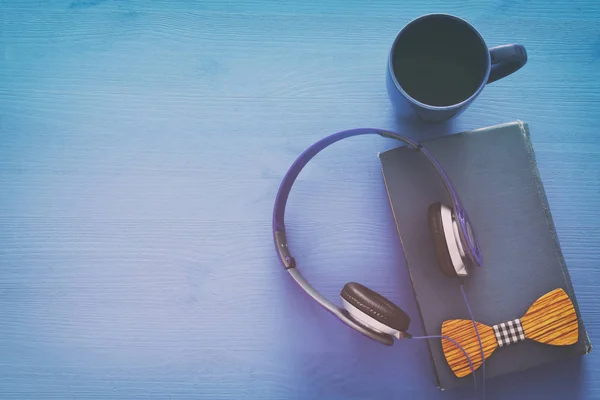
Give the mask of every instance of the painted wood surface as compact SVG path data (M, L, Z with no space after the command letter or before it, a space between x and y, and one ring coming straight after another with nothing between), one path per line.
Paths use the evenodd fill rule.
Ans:
M576 312L570 298L563 289L557 288L543 295L530 306L523 316L518 316L525 338L549 345L560 346L565 346L577 343L579 336L579 329ZM481 348L486 361L499 346L493 327L481 323L476 321L477 333L471 320L454 319L442 322L441 334L446 337L451 338L454 342L445 338L442 339L442 346L445 358L451 369L457 377L463 377L472 373L471 364L474 371L482 365L481 358ZM455 341L463 348L464 352L454 343ZM481 347L477 337L478 331L481 341ZM469 360L465 355L466 351Z
M277 262L271 236L271 211L276 190L285 171L302 150L321 137L346 128L369 126L398 130L418 140L520 119L529 123L541 175L584 320L593 344L600 339L599 287L600 209L600 1L374 1L228 1L0 0L0 399L350 399L401 398L460 399L473 395L470 390L442 393L436 388L425 342L402 341L390 348L376 344L344 326L299 291ZM398 145L391 140L365 137L342 142L316 157L300 176L290 198L286 218L291 249L310 283L336 302L346 281L360 281L400 305L413 317L414 334L419 334L418 314L386 195L376 153ZM401 124L394 116L385 91L386 54L397 32L411 19L429 12L449 12L466 18L478 28L490 46L519 41L528 49L529 62L521 71L486 88L476 102L453 123L433 127ZM488 382L487 398L600 398L600 359L594 351L582 359Z

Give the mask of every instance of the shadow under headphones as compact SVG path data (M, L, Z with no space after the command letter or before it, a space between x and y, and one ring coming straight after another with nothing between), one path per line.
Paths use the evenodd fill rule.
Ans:
M403 310L380 294L356 282L346 283L341 292L342 309L324 297L304 279L297 267L295 259L291 256L286 237L284 219L285 208L293 183L305 165L319 152L335 142L354 136L369 134L377 134L383 137L400 140L421 153L429 160L439 175L452 201L451 206L436 202L428 207L428 224L435 251L437 261L442 272L450 278L464 278L468 276L468 267L483 265L480 249L466 211L462 206L451 182L439 163L428 150L420 144L393 132L367 128L361 128L338 132L326 137L315 143L301 154L292 165L281 182L276 198L273 213L273 235L277 253L284 267L301 287L315 300L349 326L369 337L385 345L393 345L394 337L398 339L413 337L407 331L410 324L410 318Z

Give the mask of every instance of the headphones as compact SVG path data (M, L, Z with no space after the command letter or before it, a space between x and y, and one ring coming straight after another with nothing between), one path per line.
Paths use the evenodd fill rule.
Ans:
M289 249L285 231L284 217L286 204L294 181L307 163L319 152L335 142L358 135L377 134L383 137L400 140L410 147L416 149L428 159L439 175L452 201L451 206L436 202L428 207L427 216L430 234L432 239L438 264L443 274L451 278L463 279L467 277L469 267L482 265L481 252L467 213L460 203L458 196L446 174L439 163L428 150L420 144L393 132L367 128L360 128L338 132L326 137L315 143L303 152L295 161L285 175L277 193L273 213L273 238L277 253L283 266L306 293L345 323L359 332L385 345L393 345L394 340L413 337L407 332L410 324L410 318L400 307L376 292L356 282L346 283L341 292L342 309L325 298L304 279L297 267L296 262Z

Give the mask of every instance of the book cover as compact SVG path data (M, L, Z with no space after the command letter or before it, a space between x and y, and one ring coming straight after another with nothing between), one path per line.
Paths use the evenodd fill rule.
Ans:
M508 123L428 140L421 142L438 160L449 177L470 217L479 241L483 257L483 266L471 268L464 285L475 319L479 322L491 326L523 317L531 305L542 295L561 287L573 302L579 327L577 343L566 346L556 346L525 340L496 349L486 360L486 377L490 378L589 353L591 344L582 320L537 166L527 124L520 121ZM461 292L459 280L446 277L438 267L427 223L427 210L430 204L439 201L452 206L441 180L427 159L415 149L402 146L379 154L385 183L419 310L425 335L440 335L443 321L454 319L470 319ZM453 373L444 356L441 339L428 340L438 386L443 390L472 383L472 375L460 378ZM420 323L414 318L412 324Z

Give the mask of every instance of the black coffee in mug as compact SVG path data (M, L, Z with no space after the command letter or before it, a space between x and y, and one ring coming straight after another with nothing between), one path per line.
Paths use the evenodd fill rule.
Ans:
M444 14L431 14L416 19L403 28L396 38L389 56L388 77L393 87L388 89L394 92L399 92L414 110L425 119L443 120L458 114L479 94L485 85L510 74L523 66L527 58L525 50L521 45L505 45L489 49L482 37L470 24L460 18Z

